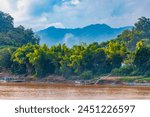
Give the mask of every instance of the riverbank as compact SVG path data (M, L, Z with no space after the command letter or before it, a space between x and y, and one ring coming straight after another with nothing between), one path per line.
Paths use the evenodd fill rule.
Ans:
M96 78L89 80L81 80L71 79L67 79L62 76L51 75L44 78L38 78L34 76L18 75L13 75L9 73L0 73L0 81L3 82L3 81L6 82L29 82L42 83L59 84L70 84L87 85L122 85L139 86L137 85L142 86L150 86L150 77L136 76L110 76L112 75L97 77Z
M109 85L107 84L116 85L120 85L135 86L150 86L150 77L136 76L108 76L110 77L106 77L103 79L102 77L98 84L102 84Z

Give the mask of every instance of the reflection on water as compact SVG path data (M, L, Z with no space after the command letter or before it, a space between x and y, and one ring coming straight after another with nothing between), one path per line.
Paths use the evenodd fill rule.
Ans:
M90 99L88 100L93 99L150 99L150 87L142 86L110 86L106 85L96 86L91 85L91 86L72 85L58 84L54 84L36 83L0 83L0 99Z

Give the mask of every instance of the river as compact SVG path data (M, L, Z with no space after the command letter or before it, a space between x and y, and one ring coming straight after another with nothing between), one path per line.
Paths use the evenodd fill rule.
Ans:
M62 100L80 100L78 99L85 100L92 100L111 99L120 99L150 99L150 87L146 86L123 86L99 85L88 85L90 86L84 85L76 85L70 84L72 85L61 84L57 84L39 83L0 83L0 99L10 99L14 100L19 99L23 100L25 99L29 100L33 99L38 100L57 100L55 99Z

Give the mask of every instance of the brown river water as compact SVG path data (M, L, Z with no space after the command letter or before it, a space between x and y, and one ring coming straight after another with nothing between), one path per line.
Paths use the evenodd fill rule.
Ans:
M18 99L25 100L50 100L96 100L111 99L115 100L127 99L150 99L150 86L124 86L100 85L76 85L70 84L72 85L64 84L57 84L39 83L0 83L0 99L10 99L14 100Z

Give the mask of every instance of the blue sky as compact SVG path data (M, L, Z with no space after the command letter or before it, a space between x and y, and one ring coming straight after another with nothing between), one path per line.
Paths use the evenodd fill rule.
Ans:
M33 28L34 31L38 30L43 29L47 27L52 26L64 28L70 28L83 27L90 24L103 23L107 24L113 27L119 27L133 25L137 20L140 16L150 17L150 12L149 14L150 8L150 0L98 0L0 0L1 4L0 5L0 10L10 13L15 19L15 22L14 20L16 26L20 25L24 25L27 28Z

